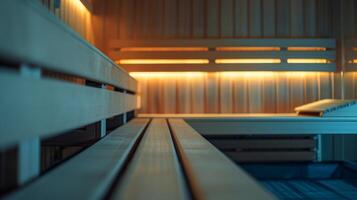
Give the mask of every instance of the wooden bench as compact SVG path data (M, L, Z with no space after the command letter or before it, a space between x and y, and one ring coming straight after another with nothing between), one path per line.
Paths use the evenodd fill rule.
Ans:
M101 199L105 197L112 199L234 199L275 199L272 195L263 189L245 172L220 152L184 121L180 119L153 119L144 132L148 119L135 119L118 129L82 153L25 187L9 195L4 199ZM136 145L137 140L141 141ZM138 139L143 134L142 139Z
M3 181L21 186L41 174L40 163L42 149L41 144L44 140L95 124L100 124L96 140L105 136L108 130L107 122L114 117L122 118L122 123L126 123L128 114L133 113L137 109L136 100L136 81L128 73L89 43L84 40L77 34L44 8L38 1L26 0L4 0L0 9L1 16L0 23L3 28L0 34L0 91L1 95L0 102L0 157L3 152L14 151L16 155L13 159L14 163L5 163L7 166L0 165L0 188L3 182L2 174L11 174L11 178L16 179Z
M15 176L18 187L3 198L5 199L152 199L235 199L240 197L244 199L273 199L274 197L263 189L243 171L210 144L182 120L152 119L137 118L128 122L126 116L136 110L136 81L118 66L41 7L37 1L23 0L5 0L0 8L1 17L0 24L7 27L0 34L0 93L4 94L0 99L0 108L2 116L0 122L0 152L15 148L15 165L7 167L18 171ZM41 144L44 140L65 134L69 131L93 124L99 124L100 134L96 143L48 171L40 173ZM123 116L123 125L109 133L106 122L117 116Z

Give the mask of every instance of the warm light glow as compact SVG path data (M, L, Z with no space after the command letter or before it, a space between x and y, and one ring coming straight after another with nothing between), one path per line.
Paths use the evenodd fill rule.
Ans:
M160 51L158 52L165 51L208 51L208 48L202 47L124 47L126 48L121 48L120 51L125 52L142 51L147 52Z
M271 63L281 63L281 60L279 59L216 59L215 62L217 64L250 64Z
M130 75L135 78L181 78L185 77L190 78L198 77L202 77L207 73L203 72L130 72Z
M136 108L139 109L141 108L141 96L139 95L136 96L137 103Z
M251 71L239 72L229 71L227 72L219 72L222 77L239 78L237 77L252 78L256 78L273 77L275 74L275 72L269 71Z
M79 10L80 8L80 11L84 12L88 11L86 7L81 1L82 0L72 0L72 1Z
M325 64L330 62L326 59L288 59L287 62L290 63L303 63L318 64Z
M267 71L227 71L223 72L215 72L223 78L276 78L280 76L291 78L303 78L309 76L315 76L319 74L321 74L321 72L309 72L295 71L287 72ZM208 73L209 72L131 72L130 75L135 78L139 79L146 78L151 78L155 79L156 78L171 79L176 78L180 79L185 78L201 78L205 77Z
M357 51L357 48L353 48L353 51Z
M353 59L353 63L356 64L357 63L357 59Z
M278 47L218 47L217 46L216 51L280 51L280 48Z
M303 78L307 76L313 76L318 74L321 72L303 72L297 71L293 71L291 72L283 72L281 73L285 73L286 76L290 78Z
M116 63L121 64L208 64L210 60L206 59L122 59L124 60L120 60Z
M288 47L288 51L326 51L326 48L322 47Z
M265 78L281 76L282 75L291 78L302 78L308 76L312 76L317 74L320 72L306 72L296 71L286 72L266 71L247 71L241 72L230 71L226 72L219 72L222 77L231 77L236 78L240 77L249 78Z

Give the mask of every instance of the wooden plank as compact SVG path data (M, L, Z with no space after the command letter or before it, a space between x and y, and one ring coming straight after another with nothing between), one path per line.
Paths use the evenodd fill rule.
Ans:
M248 35L248 0L235 0L235 36L238 37L247 37Z
M220 98L219 93L220 95L219 84L219 75L215 73L208 73L206 77L205 90L205 113L219 113L220 111Z
M0 24L7 28L0 32L0 57L3 59L16 62L20 62L42 66L48 69L70 74L82 77L99 82L112 85L134 91L136 91L135 80L125 73L123 69L118 66L106 56L93 46L84 40L62 22L55 16L51 14L37 2L29 0L24 1L20 0L5 0L0 8ZM134 82L129 84L127 82Z
M219 37L220 30L219 21L219 5L220 1L214 0L206 0L206 37L211 38L215 38Z
M315 147L315 140L313 139L300 139L296 138L288 139L259 138L260 139L207 139L218 148L227 149L271 149L311 149Z
M172 72L195 71L208 72L231 71L305 71L328 72L336 72L336 63L318 64L287 64L281 63L283 64L251 64L250 63L248 67L247 64L144 64L146 65L138 64L134 64L122 65L125 69L131 72Z
M357 118L348 116L330 117L303 116L299 116L298 114L294 113L275 113L271 114L265 113L260 113L256 114L252 113L248 113L220 114L219 113L213 114L206 114L208 113L200 114L194 114L139 114L138 117L151 118L183 118L189 120L217 120L217 122L228 122L241 121L245 122L257 120L255 121L269 121L280 120L284 122L289 122L296 121L305 122L309 121L314 122L353 122L357 120Z
M178 3L178 35L176 35L180 38L187 38L191 37L192 29L192 7L191 9L192 4L190 0L179 0Z
M304 3L304 29L305 27L304 35L308 37L315 37L317 36L316 31L316 22L317 24L316 17L316 0L304 0L303 5Z
M163 25L164 31L163 35L167 38L175 38L177 35L177 22L178 16L177 18L178 12L177 14L177 9L176 4L177 6L177 0L168 0L170 1L165 1L164 6L164 14Z
M220 12L220 28L221 34L220 32L221 38L232 38L234 34L234 7L233 0L223 0L225 1L221 1Z
M276 25L277 29L276 36L279 37L289 37L290 35L290 1L284 0L276 0L277 2L276 1L277 9L276 7L277 17Z
M109 135L75 157L66 162L25 187L9 195L4 199L26 199L30 198L35 199L100 199L104 198L116 176L123 168L128 159L130 153L134 146L138 141L140 136L143 132L149 120L147 119L135 119L130 122L115 130Z
M18 74L1 70L0 73L0 84L9 86L0 88L0 93L4 94L0 100L0 109L3 115L0 125L0 130L4 133L12 133L10 134L0 134L0 147L13 144L21 140L32 138L36 136L47 137L53 135L75 128L126 112L131 111L136 109L136 99L134 95L127 94L96 88L83 86L55 80L45 79L41 80L27 77L23 77ZM124 99L127 99L128 105L124 105Z
M276 33L276 0L264 0L263 2L262 0L263 15L262 13L263 17L262 19L263 21L263 36L266 37L274 37Z
M183 175L179 166L179 162L175 152L174 144L171 137L169 128L165 119L153 119L141 141L118 186L115 187L113 191L112 199L182 199L187 198L186 189L183 181Z
M249 15L249 36L252 37L260 37L262 34L262 27L261 16L262 12L261 5L261 0L250 0L248 1Z
M326 51L250 51L188 51L127 51L114 51L110 52L110 57L115 60L126 59L207 59L211 60L223 58L229 59L242 58L292 58L315 59L328 59L332 60L336 59L336 51L330 50Z
M204 37L205 31L205 0L196 0L192 1L192 6L193 14L192 12L193 28L193 37L196 38L200 38Z
M266 77L261 81L263 81L262 86L262 101L263 105L262 105L264 114L265 113L276 113L277 111L277 102L276 104L277 95L276 88L277 90L276 81L277 78Z
M272 119L262 119L256 118L254 121L250 118L239 118L227 120L219 119L221 120L207 119L190 119L188 122L199 132L204 135L253 135L280 134L284 135L305 134L355 134L357 126L357 121L355 117L350 120L345 119L342 122L340 118L329 118L329 120L322 120L325 118L307 119L302 119L298 117L287 120L270 118Z
M275 199L272 195L259 186L245 171L232 162L213 146L191 127L181 119L170 119L169 122L174 140L184 169L187 175L188 180L191 187L194 198L199 199L243 199ZM218 174L220 175L213 177L212 174Z
M260 79L256 80L250 79L248 81L248 105L249 113L261 113L263 112L262 97L262 80Z
M317 47L336 48L336 40L327 38L306 38L302 39L294 38L289 39L275 38L263 39L265 38L246 38L244 39L166 39L164 40L160 39L156 39L147 40L149 39L135 40L110 40L108 45L111 49L115 48L132 47L206 47L210 48L221 47L232 47L236 46L251 47L311 47Z
M290 35L293 37L300 37L304 36L304 24L303 5L303 0L294 0L289 2L291 7L290 12Z
M311 161L315 160L315 152L310 151L300 152L287 152L281 151L273 152L266 151L262 152L226 152L227 156L237 162L280 162L307 161Z

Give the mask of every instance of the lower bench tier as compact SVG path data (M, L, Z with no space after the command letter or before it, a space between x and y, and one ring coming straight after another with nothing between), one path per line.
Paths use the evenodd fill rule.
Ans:
M182 119L151 119L137 118L120 127L84 151L25 186L20 188L7 196L3 199L118 199L249 199L276 199L273 195L261 186L243 170L219 151Z

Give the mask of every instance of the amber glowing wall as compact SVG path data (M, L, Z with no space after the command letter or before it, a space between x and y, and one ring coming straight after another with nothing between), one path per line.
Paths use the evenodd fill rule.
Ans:
M93 23L93 38L90 37L90 27L75 18L80 12L73 10L72 4L68 4L69 0L62 0L62 7L57 15L79 32L90 40L94 40L95 46L106 52L108 43L114 39L126 40L147 39L210 38L267 38L276 37L280 38L309 37L335 37L334 25L337 5L337 1L329 0L149 0L94 0L91 19ZM268 72L253 75L249 73L235 73L231 74L217 73L203 73L186 76L161 75L157 76L135 76L139 82L141 106L140 113L239 113L262 112L292 112L295 106L323 98L339 97L338 93L339 87L334 84L339 75L332 73L307 73L303 74ZM49 8L53 0L47 0Z
M334 75L330 73L292 72L220 72L214 73L193 72L189 73L131 73L139 82L139 93L141 104L140 113L261 113L277 113L292 112L294 107L323 98L330 98L334 97Z
M142 0L106 0L97 7L97 11L106 17L101 25L103 31L101 32L103 44L107 45L112 39L128 40L147 39L210 38L265 38L278 37L282 38L307 37L333 37L335 33L333 16L335 13L336 1L328 0L154 0L150 1ZM268 113L281 112L292 112L295 106L323 98L332 98L336 92L334 85L336 75L332 73L308 73L302 74L269 72L256 74L246 73L200 73L186 76L181 74L152 74L148 76L141 74L133 74L139 82L141 113L245 113L264 112Z
M89 42L94 43L94 36L92 16L91 12L84 5L80 0L41 0L40 2L46 7L54 14L58 17L70 27L78 33Z

